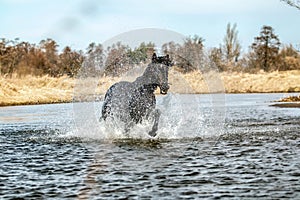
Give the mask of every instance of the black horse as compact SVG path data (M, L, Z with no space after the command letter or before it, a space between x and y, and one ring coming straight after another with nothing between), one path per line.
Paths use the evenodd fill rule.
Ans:
M158 86L160 89L160 93L164 95L167 94L169 88L168 79L168 70L172 63L169 55L158 57L154 53L152 57L152 61L147 67L144 72L142 76L138 77L134 82L130 82L124 81L116 83L109 88L105 95L104 103L102 109L102 117L105 121L109 118L113 120L117 120L122 121L125 125L125 131L127 131L135 124L140 123L144 120L149 120L153 121L153 125L149 135L153 137L157 135L159 117L161 113L159 109L156 109L156 101L154 93Z

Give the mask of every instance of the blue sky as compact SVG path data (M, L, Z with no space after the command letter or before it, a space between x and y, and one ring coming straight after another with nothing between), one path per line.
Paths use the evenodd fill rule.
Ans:
M136 29L149 28L155 28L171 30L187 36L197 34L205 39L204 43L206 47L210 47L219 46L224 37L227 23L237 23L237 28L239 32L238 36L244 50L247 51L255 37L259 35L260 30L263 25L268 25L272 26L282 43L287 44L300 45L300 11L285 4L279 0L167 0L50 0L0 0L0 38L12 39L19 38L24 41L38 44L42 39L51 38L55 40L61 47L68 45L75 49L85 49L90 42L102 43L111 38L119 34Z

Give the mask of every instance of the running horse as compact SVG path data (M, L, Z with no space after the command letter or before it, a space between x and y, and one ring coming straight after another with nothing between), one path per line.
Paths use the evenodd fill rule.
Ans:
M102 119L106 121L109 119L118 122L118 120L125 124L125 132L128 132L133 125L140 123L144 120L149 120L153 124L152 128L148 134L153 137L157 136L158 125L161 112L160 110L156 108L156 100L154 92L159 86L160 94L165 95L169 91L168 76L168 69L173 65L169 55L158 57L154 52L151 63L147 67L142 75L136 78L136 80L132 82L123 81L116 83L109 88L105 94L104 103L102 107Z

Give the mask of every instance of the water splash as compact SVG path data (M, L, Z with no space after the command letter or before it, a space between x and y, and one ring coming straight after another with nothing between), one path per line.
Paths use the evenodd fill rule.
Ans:
M153 138L147 134L152 129L153 122L145 120L141 123L134 126L126 133L123 131L125 126L124 122L114 121L105 121L100 120L101 112L102 102L96 102L74 103L74 108L76 111L76 115L74 115L76 128L64 135L68 137L78 137L87 140L104 140L127 139L173 139L217 137L220 134L218 130L223 130L224 128L214 116L216 114L214 109L215 105L211 101L211 95L187 95L168 93L166 96L157 96L157 108L161 110L161 114L157 136Z

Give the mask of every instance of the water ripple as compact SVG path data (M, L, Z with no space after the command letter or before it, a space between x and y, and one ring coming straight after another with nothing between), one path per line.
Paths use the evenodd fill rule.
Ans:
M1 157L0 168L0 199L284 199L300 199L300 162L299 158L300 152L299 115L294 111L270 108L262 103L257 106L250 106L256 102L246 104L239 104L240 95L233 105L229 105L229 112L226 121L225 134L220 137L210 137L206 138L198 137L151 139L129 139L115 138L111 140L88 139L67 133L70 123L65 121L59 122L60 118L66 118L61 114L50 117L48 122L37 118L38 113L32 122L28 119L23 119L23 123L0 123L0 153ZM28 112L31 107L20 107ZM54 109L52 104L49 109ZM47 109L45 105L44 115Z

